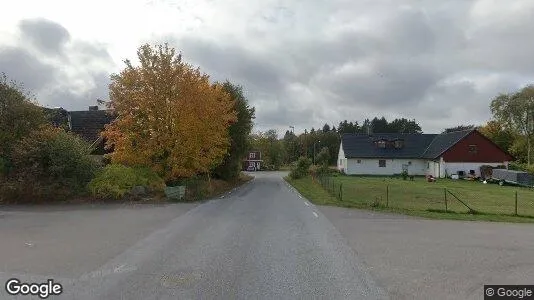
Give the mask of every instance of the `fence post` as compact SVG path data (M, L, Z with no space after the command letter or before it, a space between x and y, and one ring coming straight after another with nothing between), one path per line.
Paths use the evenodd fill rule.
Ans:
M518 193L516 189L515 194L515 214L517 217L518 213Z
M333 178L332 179L332 194L336 195L335 194L335 182Z
M444 188L444 192L445 208L445 212L448 212L447 197L447 190L448 189Z
M389 185L390 184L386 185L386 209L389 205Z

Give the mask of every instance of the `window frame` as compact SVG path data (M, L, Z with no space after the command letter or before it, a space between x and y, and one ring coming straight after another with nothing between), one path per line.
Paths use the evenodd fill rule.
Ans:
M387 164L385 159L380 159L379 158L378 163L379 168L384 168L388 165ZM382 163L383 161L383 165Z

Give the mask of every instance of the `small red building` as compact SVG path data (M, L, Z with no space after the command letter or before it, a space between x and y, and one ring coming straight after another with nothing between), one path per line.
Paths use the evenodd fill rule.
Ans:
M246 171L257 171L261 169L261 162L264 162L261 158L261 152L259 151L250 151L247 153L247 157L243 160L243 170Z

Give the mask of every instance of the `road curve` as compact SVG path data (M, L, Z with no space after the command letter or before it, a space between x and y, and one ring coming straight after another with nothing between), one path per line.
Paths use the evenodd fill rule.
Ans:
M154 232L96 270L72 282L64 282L64 293L59 299L286 299L387 299L386 295L367 273L355 254L332 224L311 204L300 197L282 178L283 173L271 172L258 172L255 179L220 199L207 202L174 219L164 227Z

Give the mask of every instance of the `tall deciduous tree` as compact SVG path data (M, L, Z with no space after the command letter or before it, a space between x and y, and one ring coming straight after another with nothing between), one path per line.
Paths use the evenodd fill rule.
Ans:
M249 142L248 138L253 127L253 120L255 117L255 108L248 106L248 101L245 97L241 86L235 85L228 81L226 81L223 85L224 90L228 93L234 102L234 109L237 114L237 121L231 125L228 129L231 144L228 152L223 161L214 171L214 175L220 178L228 180L237 178L240 172L242 160L246 154L249 147Z
M450 133L458 131L468 130L473 129L477 126L474 125L458 125L458 126L447 128L441 133L447 134L445 133Z
M534 133L534 85L530 85L517 92L510 94L501 94L492 100L490 108L495 118L509 129L517 132L521 134L526 138L527 144L527 163L531 165L531 139Z
M119 116L114 122L106 127L104 134L108 147L113 146L115 151L110 155L113 162L150 167L169 181L202 173L207 173L222 161L230 145L228 127L237 120L233 101L222 85L210 83L209 76L182 61L182 56L166 44L152 47L146 43L137 50L139 65L135 66L129 61L125 60L126 68L119 73L111 76L109 108Z
M23 86L15 81L9 80L6 74L2 73L0 76L0 157L7 158L10 154L15 143L22 138L46 122L46 118L43 109L38 106L31 98L29 94L25 92Z
M501 148L509 152L514 142L517 137L517 134L512 131L504 126L498 121L493 120L488 122L483 126L481 126L478 130L484 135L495 143Z

